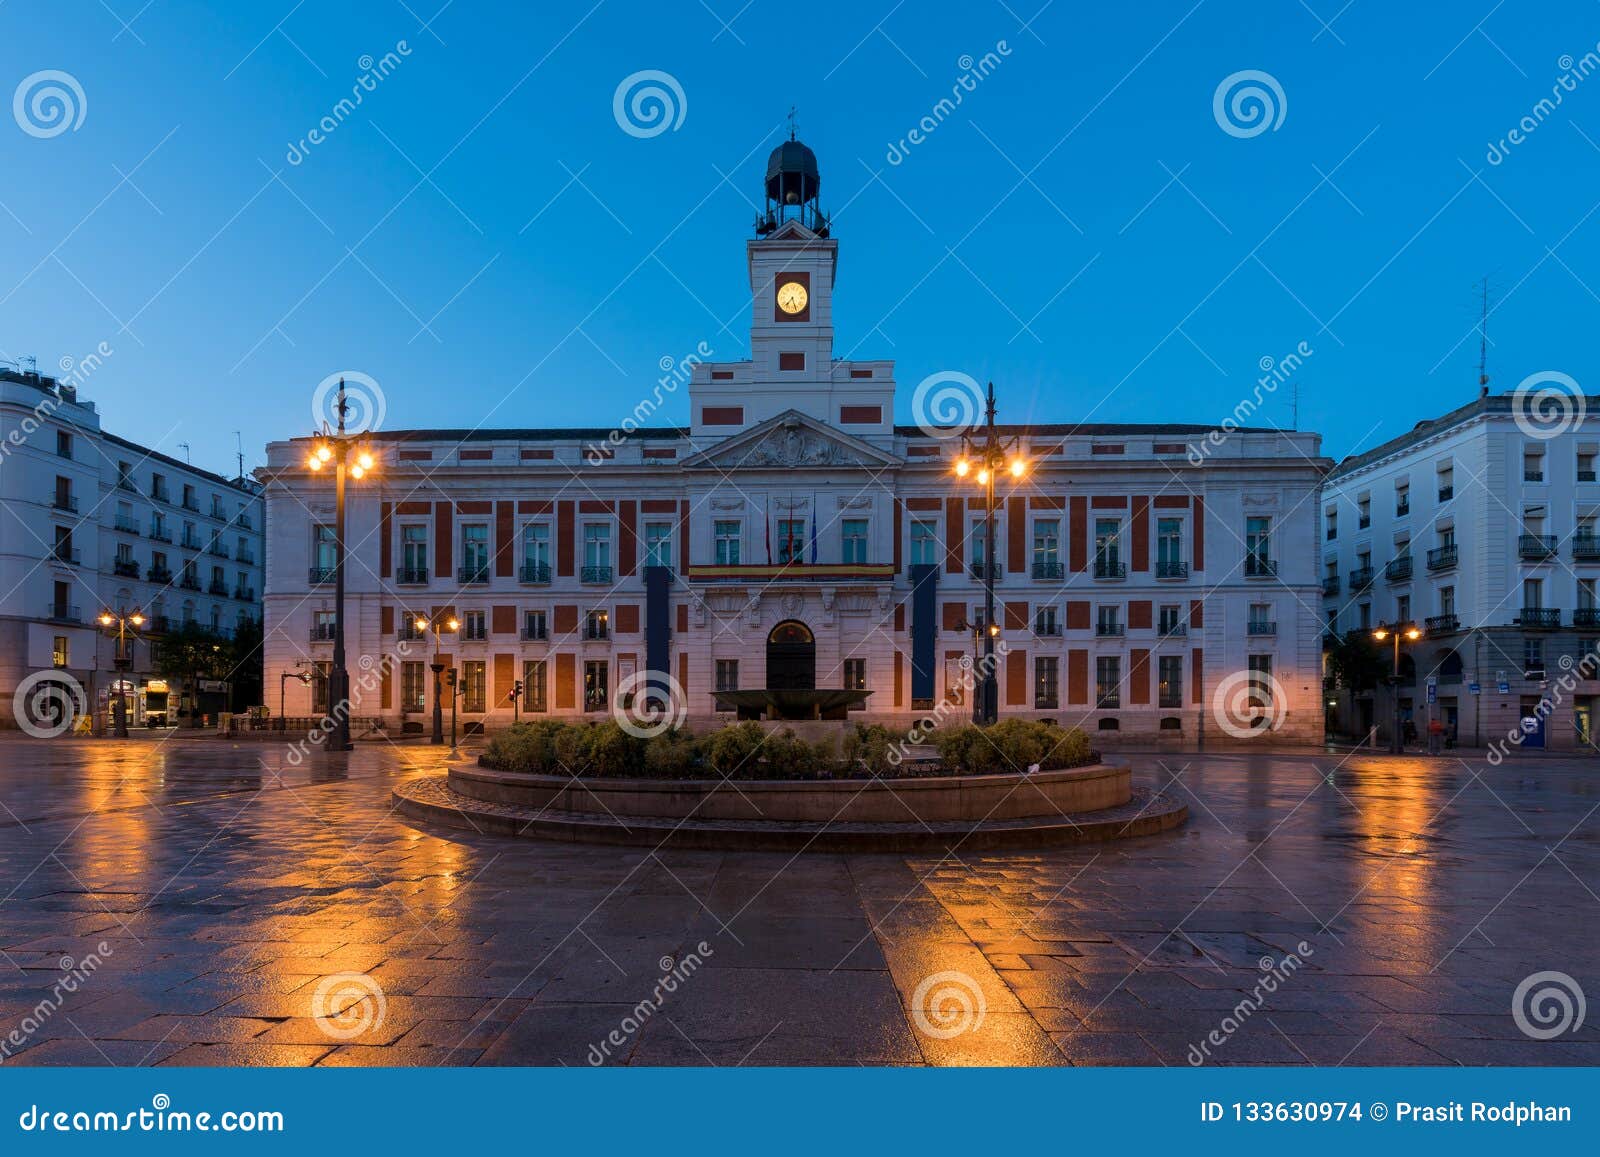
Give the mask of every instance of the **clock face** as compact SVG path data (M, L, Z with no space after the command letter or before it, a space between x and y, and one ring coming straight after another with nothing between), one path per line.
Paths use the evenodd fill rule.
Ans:
M777 291L777 303L784 312L793 315L801 313L807 307L808 295L806 287L798 281L790 281L781 285Z

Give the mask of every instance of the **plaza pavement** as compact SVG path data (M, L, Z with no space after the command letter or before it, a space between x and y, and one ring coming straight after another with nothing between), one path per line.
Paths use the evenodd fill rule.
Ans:
M1512 1014L1513 991L1529 975L1556 970L1600 1000L1600 759L1529 756L1493 769L1472 754L1436 759L1349 754L1131 755L1138 784L1186 795L1193 818L1178 833L1078 849L940 856L671 852L582 846L418 829L390 813L393 784L442 767L439 749L375 745L290 766L284 746L179 736L156 742L8 737L0 749L0 1064L34 1065L1021 1064L1187 1064L1202 1043L1212 1064L1600 1065L1600 1010L1554 1040L1533 1039ZM1239 1008L1269 972L1282 977L1258 1007Z

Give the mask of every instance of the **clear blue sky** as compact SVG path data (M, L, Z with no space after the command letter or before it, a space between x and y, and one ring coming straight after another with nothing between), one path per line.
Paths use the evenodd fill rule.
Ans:
M108 342L115 352L86 387L114 431L228 470L238 429L253 466L266 440L306 432L315 384L338 369L369 373L387 394L387 426L613 425L651 388L658 361L708 343L719 358L741 357L748 309L743 254L765 161L792 103L819 161L841 251L836 320L839 351L897 359L903 413L923 375L955 368L999 383L1003 420L1220 421L1254 387L1258 362L1308 343L1299 419L1341 457L1475 396L1477 279L1490 275L1493 388L1553 368L1599 391L1600 75L1579 82L1497 166L1485 156L1600 38L1600 7L1579 0L1539 5L1536 21L1488 1L1396 5L1370 0L1113 4L978 0L958 4L698 2L501 4L478 0L234 3L158 0L12 0L0 6L1 97L38 69L71 73L87 101L81 125L53 137L32 137L0 111L0 358L36 354L42 370ZM649 68L671 73L687 97L681 126L651 138L628 135L613 117L613 93L624 76ZM1281 125L1251 138L1223 132L1212 108L1222 78L1247 68L1271 73L1286 97ZM357 84L364 56L381 57L403 39L410 54L298 165L285 154ZM959 80L963 56L981 57L1005 40L1009 53L898 166L885 155ZM1284 389L1255 418L1287 427L1292 411ZM681 392L661 418L687 420Z

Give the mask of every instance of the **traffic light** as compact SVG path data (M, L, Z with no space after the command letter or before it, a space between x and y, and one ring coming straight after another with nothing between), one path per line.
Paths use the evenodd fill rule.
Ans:
M517 701L521 696L523 689L523 685L521 680L515 680L509 696L513 702Z

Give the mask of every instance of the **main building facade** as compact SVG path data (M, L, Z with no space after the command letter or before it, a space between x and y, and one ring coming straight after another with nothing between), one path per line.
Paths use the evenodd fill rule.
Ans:
M961 719L971 699L967 675L984 625L985 493L954 470L962 439L923 411L975 406L958 376L935 376L914 392L922 425L897 425L894 363L834 357L834 296L839 244L816 205L818 177L811 151L791 140L773 153L766 182L770 209L745 247L751 301L749 358L737 361L682 359L654 397L607 428L371 431L375 469L348 489L346 633L355 716L380 719L389 731L424 730L436 700L432 666L456 671L460 718L490 728L530 715L600 719L650 671L671 679L691 728L733 717L719 691L802 686L870 691L857 718L905 726L942 709ZM1066 423L1000 426L1026 467L998 481L994 509L999 712L1085 727L1103 743L1160 736L1190 743L1272 730L1280 742L1322 740L1316 493L1327 464L1316 434L1169 425L1082 425ZM265 682L287 686L287 714L325 712L334 615L333 490L325 471L308 470L305 439L268 446ZM635 424L686 382L688 426Z

